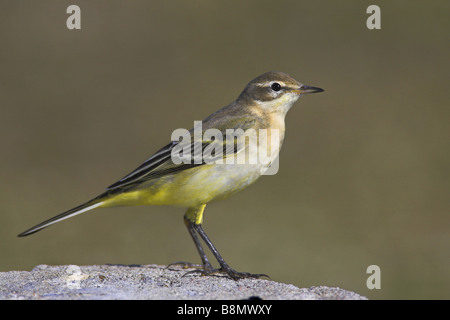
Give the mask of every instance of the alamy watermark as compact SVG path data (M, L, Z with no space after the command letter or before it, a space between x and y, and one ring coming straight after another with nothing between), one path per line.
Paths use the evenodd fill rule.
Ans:
M215 128L203 130L202 125L202 121L194 121L194 129L190 131L182 128L174 130L171 136L174 145L171 151L171 160L175 165L186 164L245 165L255 165L260 166L262 175L273 175L277 173L279 168L280 132L278 129L248 129L244 131L243 129L225 129L225 132Z
M70 289L81 289L81 282L89 277L87 274L82 274L81 268L79 266L75 265L69 265L66 269L65 271L67 275L66 280L66 286Z
M376 289L381 289L381 270L379 266L377 265L371 265L367 267L366 273L371 275L367 278L366 284L367 288L371 290Z
M67 29L72 30L81 30L81 8L77 5L71 5L67 7L66 12L68 14L70 14L66 21ZM381 29L381 8L377 5L369 5L366 10L366 13L371 15L366 19L366 25L369 30Z

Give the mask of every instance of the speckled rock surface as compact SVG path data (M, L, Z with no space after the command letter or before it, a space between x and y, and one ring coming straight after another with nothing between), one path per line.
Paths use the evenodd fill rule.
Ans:
M333 287L320 286L308 288L299 288L290 284L285 284L263 279L244 279L237 281L232 280L224 276L201 276L197 274L185 274L194 269L185 269L174 266L169 267L157 265L133 266L114 265L82 266L69 265L61 266L39 265L31 271L13 271L0 273L0 299L74 300L81 299L103 300L124 299L130 300L141 299L166 300L213 300L248 299L253 298L276 300L316 300L320 299L361 300L368 299L353 292Z

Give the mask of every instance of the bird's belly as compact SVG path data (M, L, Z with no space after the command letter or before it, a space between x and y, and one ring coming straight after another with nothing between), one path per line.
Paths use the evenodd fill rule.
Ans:
M161 197L161 201L164 197L164 202L177 203L178 205L191 207L203 204L216 200L223 199L245 188L257 180L261 174L261 170L258 165L236 164L224 164L220 165L204 165L198 168L192 169L196 171L191 173L187 171L183 176L175 177L169 188L176 192ZM156 196L154 200L160 197Z
M144 183L137 189L128 191L117 195L110 199L105 206L138 205L174 205L186 207L195 207L216 200L223 199L235 193L240 191L254 182L260 177L265 168L259 164L206 164L192 169L179 172L173 175L164 176L159 179Z

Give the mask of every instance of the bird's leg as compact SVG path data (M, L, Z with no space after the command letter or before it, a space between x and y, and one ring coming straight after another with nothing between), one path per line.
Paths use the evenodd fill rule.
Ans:
M204 250L198 237L193 226L193 222L191 220L197 221L202 219L202 215L205 207L203 204L202 206L194 208L189 208L184 216L184 221L187 228L195 244L201 258L202 262L202 266L203 270L197 272L211 272L214 270L206 255ZM191 263L183 262L176 262L169 264L169 266L176 265L181 265L184 267L198 267L201 265Z
M238 272L230 267L221 256L204 231L201 224L193 224L193 227L207 245L217 260L221 268L217 270L212 270L214 271L209 273L205 272L203 273L207 275L219 272L223 272L227 274L231 278L234 280L237 280L245 278L254 278L269 277L264 274L252 274L244 272Z
M213 268L207 257L198 237L193 226L193 223L191 222L184 215L184 220L188 230L195 244L201 258L203 266L204 271L205 271L209 272L213 270Z
M206 205L202 205L198 207L188 209L184 217L184 221L201 257L203 265L203 270L195 270L187 273L187 274L194 273L199 273L203 275L212 275L218 273L225 273L234 280L245 278L253 278L268 277L267 275L261 274L254 274L238 272L233 269L226 263L204 231L202 227L203 217L203 213ZM201 244L197 234L202 238L217 260L220 266L220 269L214 269L210 263Z

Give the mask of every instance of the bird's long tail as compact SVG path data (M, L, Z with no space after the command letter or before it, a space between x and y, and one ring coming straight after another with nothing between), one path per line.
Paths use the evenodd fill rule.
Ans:
M62 213L35 226L25 231L18 235L18 237L24 237L39 231L49 226L58 222L72 217L82 213L93 209L99 207L103 204L101 197L97 197L83 204Z

